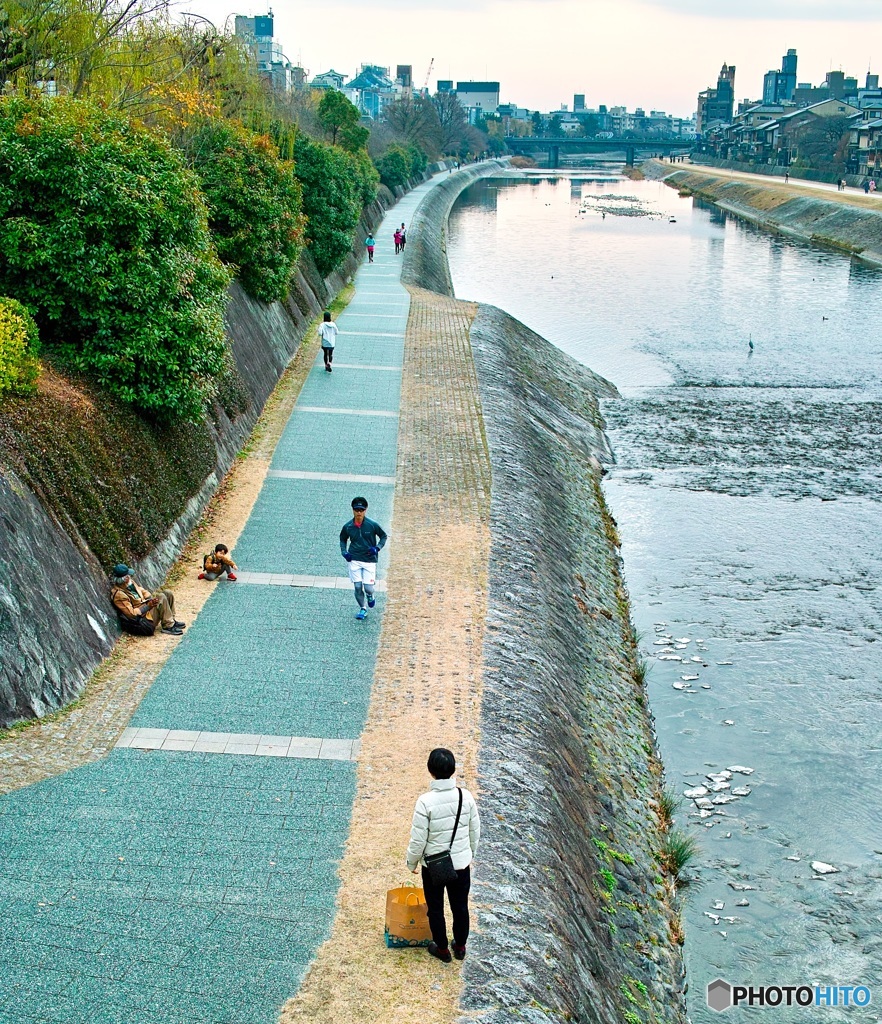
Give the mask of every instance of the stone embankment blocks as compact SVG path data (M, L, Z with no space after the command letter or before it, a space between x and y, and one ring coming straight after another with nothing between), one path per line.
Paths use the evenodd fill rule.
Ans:
M463 970L462 1024L580 1020L594 1024L619 1024L623 1019L681 1024L686 1020L680 951L673 937L675 923L670 886L662 880L656 855L661 841L656 809L661 775L644 688L635 676L637 650L629 619L614 524L604 504L600 485L601 465L612 461L598 402L616 389L501 311L481 305L470 334L492 471L491 534L479 763L484 839L473 892L480 923ZM445 256L447 216L463 183L452 181L437 188L422 205L412 231L421 244L409 247L404 279L449 294L453 292Z
M691 169L670 173L663 179L667 185L714 203L729 212L757 224L767 230L843 251L875 265L882 265L882 200L807 189L799 195L778 181L754 181L715 174L711 169Z

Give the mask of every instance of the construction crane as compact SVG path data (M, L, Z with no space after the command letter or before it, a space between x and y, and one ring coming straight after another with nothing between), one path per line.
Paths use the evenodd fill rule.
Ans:
M426 74L423 89L424 94L428 88L430 78L434 64L434 57L432 57Z

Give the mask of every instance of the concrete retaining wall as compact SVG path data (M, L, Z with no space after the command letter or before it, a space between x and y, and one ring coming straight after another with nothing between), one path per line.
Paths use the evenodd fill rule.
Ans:
M882 265L882 200L854 203L825 199L820 192L794 195L792 189L779 188L774 182L753 182L715 175L713 170L692 169L669 172L663 179L671 187L713 203L726 211L748 220L770 231L809 242L839 249L876 265Z
M601 464L612 462L597 399L616 395L613 386L498 309L481 305L471 336L492 470L491 545L479 761L480 799L484 831L473 893L480 925L465 966L461 1024L565 1021L598 1024L685 1022L680 949L672 939L672 888L661 876L657 855L661 840L657 809L662 774L641 678L614 528L600 489ZM500 170L481 165L433 190L414 219L403 272L409 283L451 293L446 253L446 221L455 198L472 180Z

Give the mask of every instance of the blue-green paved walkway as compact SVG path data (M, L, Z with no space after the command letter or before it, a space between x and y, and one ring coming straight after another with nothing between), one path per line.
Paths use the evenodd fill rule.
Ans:
M320 357L310 373L234 556L244 571L241 583L220 582L137 711L121 745L104 760L0 798L0 1024L274 1024L281 1004L294 994L318 946L330 934L337 884L336 869L348 831L355 786L353 747L365 722L385 596L364 623L354 620L356 607L339 552L338 534L355 493L369 498L369 515L387 528L393 545L392 511L403 347L409 304L392 243L394 225L409 221L430 182L394 206L379 229L375 264L361 266L352 303L341 316L334 374L325 374Z

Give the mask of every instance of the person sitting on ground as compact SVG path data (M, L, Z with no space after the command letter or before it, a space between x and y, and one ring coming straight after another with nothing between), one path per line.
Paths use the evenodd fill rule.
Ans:
M152 594L134 581L132 568L121 562L114 567L111 600L117 612L122 630L137 635L153 635L158 624L164 634L181 635L187 623L175 619L174 596L170 591L159 590Z
M444 912L444 894L446 889L452 915L453 955L458 961L465 958L470 925L468 902L471 878L470 866L477 851L480 837L480 819L475 799L468 790L457 787L454 775L456 764L454 754L446 748L436 748L429 754L427 767L432 779L430 790L417 799L412 822L411 836L406 855L407 866L415 874L422 863L422 879L432 940L428 946L428 953L445 963L451 962ZM441 884L434 884L426 858L449 851L456 877Z
M213 581L226 574L228 581L236 581L237 577L234 572L238 567L230 557L227 546L221 543L215 546L213 553L205 555L203 561L203 569L198 578Z

